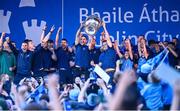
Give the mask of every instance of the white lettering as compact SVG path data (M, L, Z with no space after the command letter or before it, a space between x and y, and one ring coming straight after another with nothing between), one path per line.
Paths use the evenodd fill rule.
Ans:
M150 34L154 34L156 32L154 31L149 31L147 32L146 32L144 36L147 41L149 39L147 38Z
M121 8L118 8L119 16L118 18L119 22L119 23L123 23L121 11Z
M113 23L116 23L116 9L117 8L113 7L113 13L112 11L113 17Z
M179 17L179 12L176 10L172 10L171 13L172 11L171 21L174 22L179 22L180 16Z
M160 41L161 36L160 35L160 31L158 29L157 34L158 41Z
M156 18L156 14L159 12L154 9L152 12L153 20L153 22L158 22L158 20Z
M133 17L133 13L128 11L128 13L127 11L124 15L124 18L125 22L130 23L134 22L132 20Z
M165 33L162 35L163 41L166 41L166 38L169 36Z
M98 12L94 12L94 8L91 8L91 15L98 15L96 16L100 17L100 13Z
M80 8L80 23L82 23L83 22L83 20L85 20L88 17L88 9L87 8ZM85 17L85 18L84 17ZM83 18L84 18L84 19Z
M147 4L144 4L144 5L140 18L139 22L142 22L142 20L148 20L146 21L151 22L148 12L147 7L146 9Z
M108 12L103 12L104 16L103 15L102 21L104 21L106 23L110 23L111 19L110 17L110 13Z
M162 7L160 5L159 10L159 21L162 22L163 20L162 21L163 15L164 14L165 14L166 22L169 22L169 14L166 10L162 10Z

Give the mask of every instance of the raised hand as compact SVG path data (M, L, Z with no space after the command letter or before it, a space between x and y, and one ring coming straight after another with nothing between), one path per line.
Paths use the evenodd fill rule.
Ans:
M53 25L50 30L50 32L53 32L55 30L55 26Z
M5 36L5 32L2 32L0 40L0 46L1 48L3 43L3 39Z
M114 42L114 47L117 48L118 48L118 43L116 39Z
M54 52L54 48L47 48L52 52Z
M139 36L138 39L139 44L143 38L143 36Z
M2 32L1 37L5 37L5 32Z
M130 39L128 37L126 40L129 45L130 43Z
M84 87L87 88L92 84L90 82L91 78L89 78L89 80L88 78L84 84Z
M48 78L48 88L53 88L57 86L58 84L58 77L59 79L58 75L52 74L54 75L49 75Z
M19 85L23 85L24 82L26 78L25 76L22 80L21 78L21 82L20 80Z
M81 33L79 33L79 37L82 37L84 35Z
M74 52L73 51L72 47L68 47L68 51L70 52Z
M103 20L102 25L104 27L106 27L106 24Z
M105 32L104 31L101 33L102 39L101 37L101 41L105 41L106 40L105 36Z
M96 65L93 60L90 62L91 66L95 66Z
M141 39L141 42L144 46L145 42L145 39L143 39L145 38Z
M60 33L62 31L62 27L59 27L58 29L58 33Z
M121 61L119 60L116 61L116 66L119 66L121 63Z
M84 23L80 23L80 29L84 27Z
M41 29L45 31L47 28L46 24L45 26Z
M105 34L104 30L101 34L103 37Z
M7 37L5 38L7 43L10 43L10 37Z
M161 42L160 41L159 46L160 46L164 48L166 48L164 44Z

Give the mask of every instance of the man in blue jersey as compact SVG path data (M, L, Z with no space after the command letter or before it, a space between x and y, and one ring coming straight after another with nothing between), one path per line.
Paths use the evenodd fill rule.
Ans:
M102 25L104 29L103 40L103 42L101 48L101 53L99 59L99 64L102 68L104 70L107 72L109 72L109 74L112 80L113 76L113 74L115 70L116 62L116 53L113 47L109 34L106 28L106 25L103 21Z
M80 70L81 75L83 72L85 75L87 79L89 75L88 69L90 68L90 54L89 49L87 44L88 38L88 36L84 34L81 33L81 31L83 27L82 23L76 34L75 45L75 60L76 68L77 66Z
M32 70L34 74L32 75L36 78L45 76L49 73L55 69L52 70L52 65L54 60L55 62L57 59L55 52L53 47L48 47L48 41L53 32L55 28L52 26L49 33L45 36L46 27L45 27L41 30L43 30L41 37L41 43L37 46L36 47L34 51L32 52L34 53L33 60L32 64L33 66Z
M99 62L99 57L101 53L100 50L101 49L95 46L96 44L96 38L92 36L90 39L92 39L90 41L89 48L90 52L90 56L91 64L94 63L94 64L98 64Z
M21 50L17 51L19 50L12 49L17 52L13 52L16 53L17 53L17 72L14 79L14 83L17 84L21 81L20 80L24 78L25 77L31 77L32 75L31 71L32 67L32 57L33 53L32 52L28 50L28 44L25 40L25 42L23 42L21 46ZM12 47L10 48L15 48L13 47Z
M57 67L59 71L60 78L60 82L61 84L65 84L72 83L73 77L70 70L71 53L71 52L68 47L67 41L66 39L62 39L61 42L60 48L59 46L56 50L57 60Z

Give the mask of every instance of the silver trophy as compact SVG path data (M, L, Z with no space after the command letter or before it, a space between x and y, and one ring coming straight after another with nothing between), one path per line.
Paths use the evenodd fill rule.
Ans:
M88 17L87 18L83 24L85 33L91 36L95 35L98 30L101 26L102 22L100 18L99 17L95 15L92 15Z

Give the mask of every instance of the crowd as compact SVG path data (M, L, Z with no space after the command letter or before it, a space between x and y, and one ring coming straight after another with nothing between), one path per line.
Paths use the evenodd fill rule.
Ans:
M169 52L167 58L167 64L179 71L180 61L179 57L180 49L179 40L173 37L172 41L168 41L160 42L152 40L147 41L142 34L139 36L137 46L132 45L130 39L126 38L119 47L117 41L113 41L111 40L105 23L103 21L102 26L104 30L101 34L102 47L96 47L96 38L82 33L83 25L81 25L77 31L75 39L75 43L71 46L68 45L68 41L64 37L59 44L59 38L62 28L59 28L56 35L55 42L50 39L52 33L54 33L55 28L53 25L47 34L47 28L45 25L42 30L42 34L40 38L41 43L34 47L33 41L28 39L24 40L21 46L21 49L18 49L15 42L11 41L10 37L5 37L5 33L1 33L0 44L0 110L69 110L139 110L178 110L180 107L180 81L177 80L174 86L170 85L167 81L162 80L156 76L156 70L155 70L144 64L150 59L156 56L165 50ZM93 71L93 70L96 65L99 65L110 77L108 84Z

